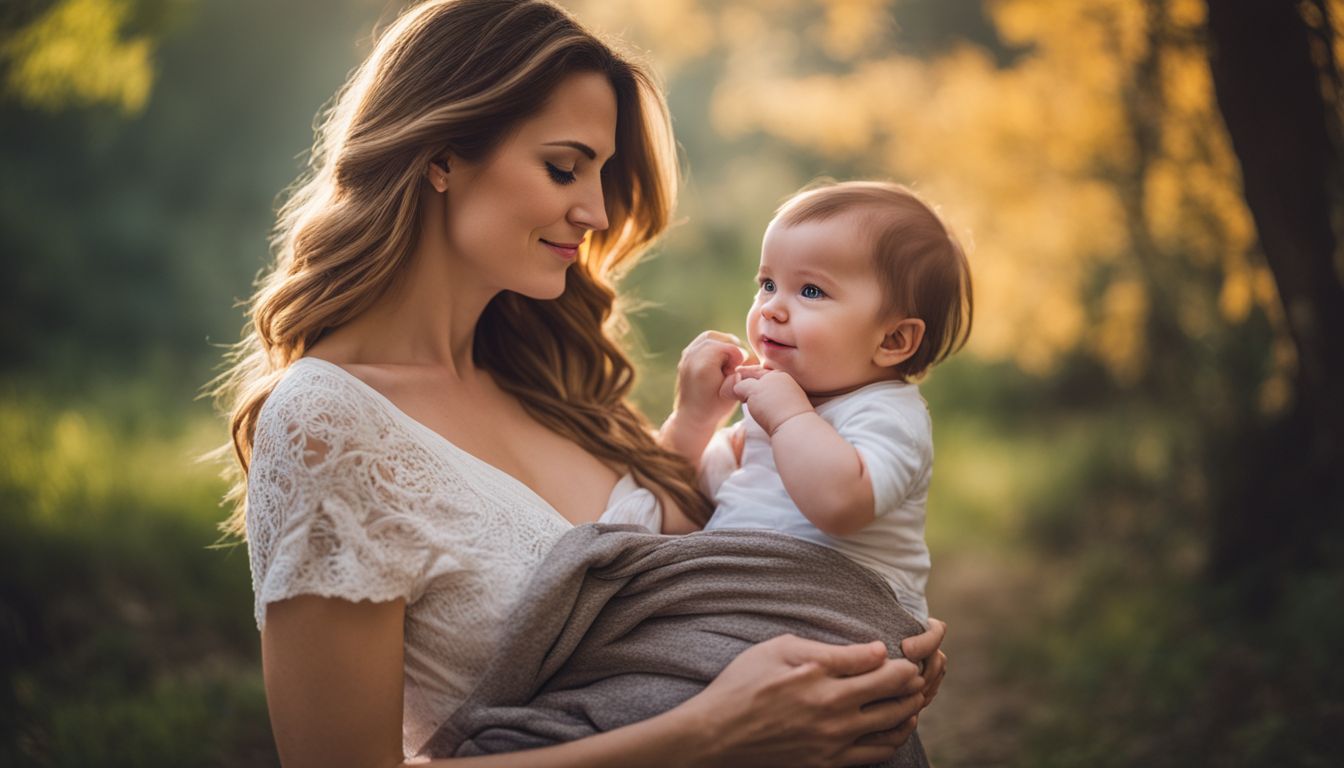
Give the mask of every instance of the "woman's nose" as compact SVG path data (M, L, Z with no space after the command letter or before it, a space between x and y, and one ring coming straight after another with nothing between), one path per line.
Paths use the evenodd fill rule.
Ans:
M576 226L593 231L602 231L607 229L609 225L602 189L599 183L594 190L586 194L570 211L570 222Z

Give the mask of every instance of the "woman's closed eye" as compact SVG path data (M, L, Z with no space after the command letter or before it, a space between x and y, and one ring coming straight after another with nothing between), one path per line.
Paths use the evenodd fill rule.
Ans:
M561 185L567 185L572 183L577 179L574 170L565 170L547 161L545 165L548 172L554 182Z

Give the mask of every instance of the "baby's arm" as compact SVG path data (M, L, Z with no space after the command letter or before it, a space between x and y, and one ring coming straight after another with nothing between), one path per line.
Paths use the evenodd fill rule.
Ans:
M734 392L747 404L752 416L770 437L772 453L784 486L803 515L818 529L829 535L842 536L857 532L875 520L875 502L872 484L858 451L815 411L804 392L788 373L751 367L740 369L742 377Z
M731 390L731 384L736 381L734 371L746 357L736 336L714 331L706 331L693 340L683 352L678 365L675 407L659 431L658 442L665 448L681 455L698 468L701 457L714 434L731 413L737 401Z
M734 371L746 356L737 337L716 331L706 331L691 342L683 352L678 367L677 389L674 409L660 429L657 440L661 446L684 457L698 470L711 439L738 402L730 389L736 380ZM701 527L673 505L663 503L662 533L679 534L695 531ZM735 451L740 457L740 447Z

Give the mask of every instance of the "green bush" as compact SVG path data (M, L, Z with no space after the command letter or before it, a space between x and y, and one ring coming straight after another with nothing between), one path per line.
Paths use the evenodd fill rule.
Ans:
M260 679L257 634L252 620L250 580L244 548L215 549L223 486L214 468L195 459L223 437L223 429L210 414L183 406L141 414L135 398L115 405L56 406L37 394L10 392L0 400L0 642L3 646L6 715L0 721L0 763L39 765L259 765L274 760Z

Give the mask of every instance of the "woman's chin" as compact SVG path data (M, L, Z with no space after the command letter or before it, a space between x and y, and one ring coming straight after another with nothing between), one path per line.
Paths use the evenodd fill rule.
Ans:
M513 289L518 293L529 298L537 300L555 300L564 294L566 286L563 276L560 280L549 282L540 282L524 287Z

